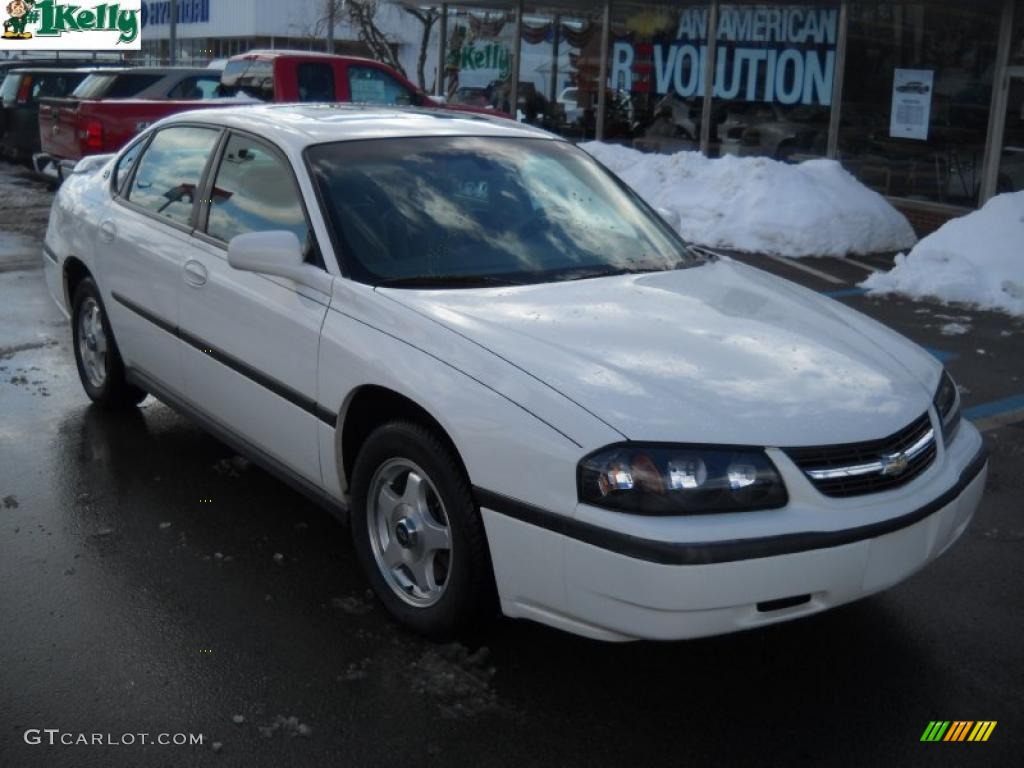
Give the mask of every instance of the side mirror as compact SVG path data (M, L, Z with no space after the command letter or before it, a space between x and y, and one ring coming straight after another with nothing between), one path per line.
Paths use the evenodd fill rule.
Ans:
M291 231L280 230L247 233L233 237L228 244L228 262L234 269L284 277L330 296L333 281L329 274L319 268L305 262L301 244L297 236Z

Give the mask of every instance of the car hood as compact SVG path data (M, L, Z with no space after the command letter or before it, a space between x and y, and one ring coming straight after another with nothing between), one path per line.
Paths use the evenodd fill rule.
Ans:
M507 288L438 291L382 289L382 293L483 347L551 387L629 439L790 446L866 440L888 435L920 416L928 408L941 368L931 356L904 338L844 306L801 287L730 260L719 260L688 269Z

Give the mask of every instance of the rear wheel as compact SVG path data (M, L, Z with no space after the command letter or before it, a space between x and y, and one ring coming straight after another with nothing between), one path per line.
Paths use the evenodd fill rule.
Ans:
M72 307L72 329L75 358L81 382L87 394L97 405L107 408L117 408L135 406L147 395L144 391L127 382L123 363L116 345L99 291L92 278L86 277L76 287Z
M396 421L377 428L366 440L356 460L352 482L352 532L355 549L375 593L395 618L418 632L439 639L448 639L474 627L493 605L493 578L482 523L461 466L450 448L432 430L414 422Z

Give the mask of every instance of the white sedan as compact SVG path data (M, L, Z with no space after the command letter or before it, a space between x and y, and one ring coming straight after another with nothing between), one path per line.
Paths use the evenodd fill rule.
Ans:
M814 613L893 586L938 556L964 532L981 498L987 467L982 438L960 415L958 389L936 360L912 342L840 304L741 263L692 250L639 197L581 150L549 134L505 121L443 112L306 105L243 107L179 114L152 127L118 155L84 159L57 194L45 241L46 276L53 296L70 317L81 384L98 407L132 407L149 393L198 421L229 444L351 521L354 548L378 597L400 621L432 637L452 636L495 610L604 640L685 638L751 628Z

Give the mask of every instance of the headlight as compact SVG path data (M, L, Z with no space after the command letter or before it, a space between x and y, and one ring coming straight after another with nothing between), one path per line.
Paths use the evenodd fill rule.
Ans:
M948 446L954 438L961 421L961 414L959 390L948 373L944 370L934 397L933 402L940 421L944 445Z
M608 446L584 458L578 466L578 493L581 502L629 513L647 515L678 515L771 509L784 506L788 500L786 489L775 467L763 449L631 443Z

